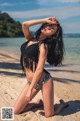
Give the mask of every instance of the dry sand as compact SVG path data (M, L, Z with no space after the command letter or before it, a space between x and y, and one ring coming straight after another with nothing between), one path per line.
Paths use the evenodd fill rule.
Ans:
M50 118L46 118L42 115L40 114L45 111L42 108L38 109L36 109L36 108L30 111L19 115L15 115L14 120L15 121L80 121L80 66L79 64L73 65L75 64L64 64L63 66L59 67L49 67L46 63L45 67L51 74L53 76L54 80L54 84L55 92L54 90L55 95L54 96L54 100L55 104L60 102L58 101L61 99L62 99L69 103L69 107L68 107L65 109L59 114ZM13 106L15 101L23 88L25 85L27 81L27 80L22 72L19 62L19 54L10 52L7 50L5 50L1 49L0 52L0 108L3 107L11 107ZM41 92L40 91L32 101L33 102L37 100L38 98L42 98Z

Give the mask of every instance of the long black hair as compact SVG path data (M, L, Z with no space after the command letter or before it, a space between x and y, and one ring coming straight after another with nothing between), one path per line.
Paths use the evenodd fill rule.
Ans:
M44 40L44 44L47 44L48 48L47 61L50 65L58 66L56 65L61 64L62 64L62 60L64 59L64 48L63 37L62 26L61 28L60 24L54 24L57 26L57 30L55 34L50 37L48 37ZM35 34L36 40L38 40L40 36L41 32L41 30L46 24L47 26L47 23L43 23L45 24L41 24L43 25L37 30Z
M64 59L64 48L63 39L62 26L61 28L60 24L56 24L57 28L58 28L55 34L50 37L48 37L43 41L45 45L46 43L48 47L47 62L51 65L58 66L56 65L61 64L62 64L62 60ZM20 62L23 70L26 70L24 68L23 61L25 50L27 43L31 40L28 40L28 41L22 44L20 50L21 48L21 55ZM43 25L35 32L35 36L31 38L34 42L34 40L38 41L41 33L41 29L46 25L48 24L46 22L45 24L41 24Z

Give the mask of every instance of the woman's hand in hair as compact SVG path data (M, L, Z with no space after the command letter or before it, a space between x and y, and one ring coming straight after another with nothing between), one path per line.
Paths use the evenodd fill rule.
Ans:
M58 20L54 17L48 17L50 18L45 18L45 22L51 24L59 24Z

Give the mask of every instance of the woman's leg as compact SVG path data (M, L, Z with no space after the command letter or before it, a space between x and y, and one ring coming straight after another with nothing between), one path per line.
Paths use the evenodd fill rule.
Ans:
M26 110L31 108L32 107L34 106L32 105L33 106L29 105L28 106L27 108L27 104L30 102L24 97L26 97L26 93L29 87L29 84L26 84L26 85L23 89L21 93L17 99L14 105L14 112L15 114L19 114L19 113L23 112L23 109L24 111L26 106ZM31 101L32 99L39 91L35 89L33 89L32 92Z
M48 117L55 115L54 114L54 107L53 109L54 101L54 87L52 79L47 80L43 85L42 88L42 92L44 105L45 116Z
M61 112L62 110L68 106L70 106L62 100L60 100L60 104L58 106L56 110L54 110L54 84L52 79L50 79L48 80L43 84L42 89L43 101L44 105L44 109L45 115L46 117L50 117Z

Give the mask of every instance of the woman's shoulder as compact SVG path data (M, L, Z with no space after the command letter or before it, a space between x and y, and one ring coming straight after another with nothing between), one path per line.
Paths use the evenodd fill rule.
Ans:
M39 47L40 51L44 51L46 54L48 52L48 48L47 44L43 43L45 42L40 42L42 43L39 43Z

